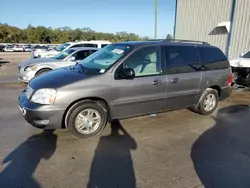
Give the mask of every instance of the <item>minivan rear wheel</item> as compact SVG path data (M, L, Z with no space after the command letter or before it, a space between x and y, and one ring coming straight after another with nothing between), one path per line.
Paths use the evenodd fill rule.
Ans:
M102 131L105 127L107 123L107 113L103 108L102 106L93 101L94 102L89 102L85 101L87 102L82 102L78 104L72 109L69 111L67 117L66 122L66 126L68 130L72 135L74 137L80 139L87 139L95 136L101 133Z
M198 106L195 107L195 111L203 115L208 115L213 113L216 109L218 105L218 99L219 101L218 93L215 89L209 88L205 90L200 99L199 102Z

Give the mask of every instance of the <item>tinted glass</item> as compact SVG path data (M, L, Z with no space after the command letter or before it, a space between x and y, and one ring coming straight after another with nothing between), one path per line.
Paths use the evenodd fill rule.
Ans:
M79 51L72 55L75 57L75 60L82 60L89 56L90 55L92 51L91 52L88 50L82 50L84 51Z
M61 52L62 51L70 45L71 44L66 43L64 44L62 44L56 47L56 51L60 51Z
M62 60L64 59L74 52L76 50L68 49L66 50L62 52L61 52L53 57L52 56L53 59Z
M200 47L199 50L200 55L201 59L202 69L204 71L208 70L206 71L214 70L225 69L229 67L229 63L226 57L220 49L212 47Z
M96 44L85 44L87 48L88 47L92 47L97 48L99 46Z
M159 59L159 48L157 47L143 47L145 48L141 48L128 57L123 64L123 67L126 68L130 68L134 70L135 72L135 76L141 76L158 75L162 73L161 62Z
M109 44L102 44L101 47L102 48L108 45Z
M72 48L77 47L97 47L97 44L79 44L72 46Z
M246 58L250 58L250 51L248 52L244 55L241 57Z
M192 46L166 46L164 47L163 48L163 55L165 56L166 64L166 71L169 75L170 74L187 73L199 71L200 69L199 57L197 48Z

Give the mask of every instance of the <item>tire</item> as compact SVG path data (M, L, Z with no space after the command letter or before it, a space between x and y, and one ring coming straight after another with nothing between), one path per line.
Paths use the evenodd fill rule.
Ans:
M86 100L88 101L83 101L73 106L68 112L65 120L66 126L68 130L72 136L78 139L86 139L91 138L101 133L102 131L105 127L106 126L108 117L107 112L101 105L94 101L92 101ZM96 111L99 115L99 126L96 125L98 124L93 125L97 127L92 128L92 130L88 132L89 131L85 130L89 128L85 127L89 124L81 122L82 121L88 121L84 119L81 119L79 124L82 128L81 132L76 128L77 126L77 116L78 118L80 113L81 114L85 113L88 109ZM96 113L94 116L97 115ZM83 132L86 131L85 133Z
M42 69L37 72L35 76L38 76L50 71L52 70L50 69L45 68L47 69Z
M217 90L211 88L207 88L203 93L199 101L198 105L192 108L192 110L202 115L209 115L213 113L216 109L217 108L219 99ZM210 108L205 104L208 99L212 99L210 100L214 102L210 102ZM212 96L214 97L211 97Z

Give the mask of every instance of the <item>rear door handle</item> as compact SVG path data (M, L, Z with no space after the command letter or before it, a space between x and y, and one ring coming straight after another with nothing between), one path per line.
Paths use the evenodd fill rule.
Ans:
M179 82L179 78L174 78L170 81L173 83L178 83Z
M162 81L160 80L155 80L151 83L154 85L158 86L162 84Z

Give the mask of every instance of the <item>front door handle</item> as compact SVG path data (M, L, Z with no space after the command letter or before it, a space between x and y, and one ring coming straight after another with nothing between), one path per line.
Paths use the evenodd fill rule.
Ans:
M173 83L178 83L179 82L179 78L174 78L170 81Z
M158 86L162 84L162 81L160 80L155 80L151 83L154 85Z

